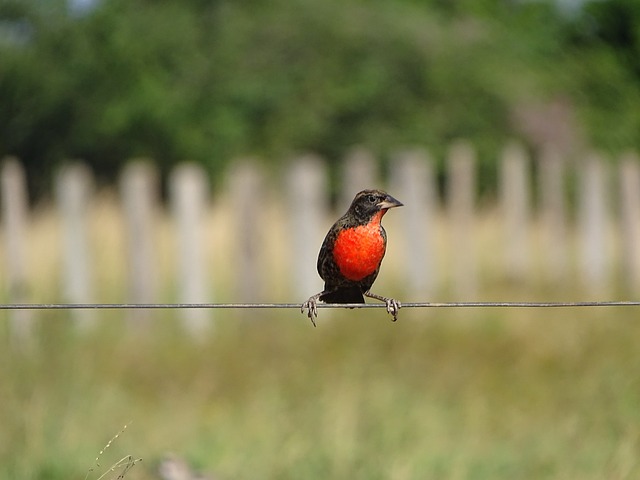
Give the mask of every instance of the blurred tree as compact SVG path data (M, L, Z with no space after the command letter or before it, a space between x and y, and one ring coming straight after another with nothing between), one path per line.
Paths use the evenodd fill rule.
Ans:
M498 146L508 137L519 136L527 140L527 131L511 120L521 107L562 99L568 110L576 109L594 144L611 149L640 146L639 16L635 0L594 1L570 16L561 13L552 1L513 2L502 0L415 1L345 0L283 0L235 2L228 0L101 0L80 11L63 0L0 0L0 154L11 153L20 156L46 189L51 167L66 157L84 157L107 182L131 156L152 156L164 170L184 158L197 160L215 173L236 155L257 154L273 161L299 151L314 150L336 161L354 144L368 144L380 154L409 143L426 144L438 155L453 138L466 137L479 145L482 183L491 189Z
M575 97L591 141L598 146L617 151L640 146L640 3L634 0L592 1L585 4L584 8L567 24L567 48L571 56L567 62L573 83L578 87Z

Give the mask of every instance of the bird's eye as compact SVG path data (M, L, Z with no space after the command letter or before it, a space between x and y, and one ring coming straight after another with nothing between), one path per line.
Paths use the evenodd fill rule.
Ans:
M375 196L373 195L368 195L367 200L371 203L376 203L377 200Z

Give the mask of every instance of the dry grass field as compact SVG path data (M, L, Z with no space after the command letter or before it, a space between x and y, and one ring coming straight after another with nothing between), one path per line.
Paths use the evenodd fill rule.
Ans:
M197 469L221 479L632 479L640 477L640 316L637 308L605 308L597 309L528 309L402 310L398 323L391 323L382 309L335 311L321 310L317 329L295 310L216 311L213 332L196 342L180 329L177 311L153 311L153 327L144 333L132 328L125 311L104 311L95 330L83 333L72 328L68 312L50 311L39 314L35 347L26 352L10 340L7 321L0 323L0 478L62 480L90 478L95 479L126 454L142 459L125 478L145 480L156 478L157 463L169 452L185 458ZM92 237L98 242L97 301L123 301L122 264L115 257L123 240L113 200L97 204L92 219ZM35 276L45 279L32 296L46 302L58 298L58 258L53 251L59 234L55 216L44 207L38 211L29 237ZM547 289L527 291L496 281L481 295L484 300L579 298L570 285L564 292ZM226 221L227 209L212 212L206 236L218 246L210 260L227 279L228 230L220 228ZM159 219L159 276L170 279L172 266L163 252L171 252L170 224ZM264 260L275 267L273 301L291 301L282 279L290 264L275 257ZM387 279L383 271L379 287L403 298L394 283L400 275L391 258L402 253L390 244ZM483 261L490 263L492 230L489 219L482 231ZM130 425L99 458L100 468L93 464L98 453L126 424ZM216 282L217 298L230 299L228 284ZM173 287L169 279L162 286L169 301ZM274 207L273 221L282 221L283 213ZM267 240L278 245L278 229Z

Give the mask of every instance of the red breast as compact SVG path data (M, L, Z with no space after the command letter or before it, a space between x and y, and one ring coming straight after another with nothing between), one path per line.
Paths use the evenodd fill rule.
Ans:
M339 232L336 238L333 250L333 257L342 275L348 280L359 281L375 272L379 267L385 253L386 247L385 240L380 231L380 225L382 217L387 211L383 210L376 214L368 224L345 229Z

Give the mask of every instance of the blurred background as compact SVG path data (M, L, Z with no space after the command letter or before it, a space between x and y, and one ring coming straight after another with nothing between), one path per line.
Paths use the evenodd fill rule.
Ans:
M552 301L639 299L640 287L640 5L636 0L280 1L0 0L0 302L11 303L302 302L323 288L314 266L323 236L360 188L383 187L406 205L384 217L390 245L374 291L406 302L495 300ZM9 311L0 312L0 478L98 478L123 457L125 462L104 477L189 479L201 472L209 478L361 478L366 479L637 478L640 473L640 328L637 308L405 310L394 325L382 309L320 310L317 330L297 310Z

